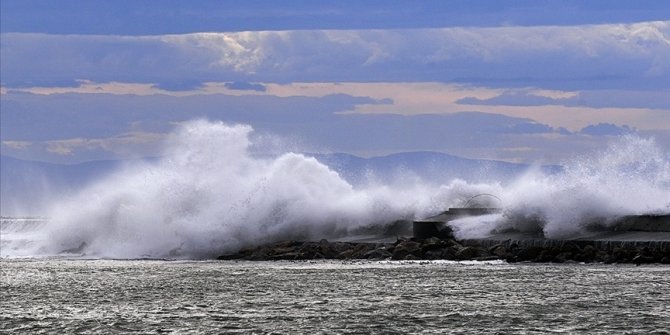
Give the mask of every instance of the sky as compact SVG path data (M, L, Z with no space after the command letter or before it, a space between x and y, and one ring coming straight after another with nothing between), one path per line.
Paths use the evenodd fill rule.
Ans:
M467 157L529 163L552 164L602 148L619 135L630 134L654 138L663 149L670 149L670 2L659 1L248 1L71 1L3 0L0 4L0 137L2 154L23 159L62 163L73 163L104 159L122 159L158 155L165 136L181 122L199 118L252 125L259 136L274 134L284 149L308 152L343 152L368 157L408 151L438 151Z

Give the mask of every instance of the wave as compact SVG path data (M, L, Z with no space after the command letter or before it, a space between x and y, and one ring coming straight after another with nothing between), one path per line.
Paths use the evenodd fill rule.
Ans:
M580 233L581 223L597 218L643 213L667 212L670 201L670 166L668 158L651 140L630 136L625 137L599 156L582 158L566 164L563 172L548 174L533 168L512 184L492 183L472 183L457 179L445 185L432 185L430 181L392 184L369 183L354 186L334 171L314 158L289 152L269 157L257 154L265 141L255 142L251 126L196 120L182 124L170 137L160 159L126 166L88 186L76 195L54 200L48 213L49 223L37 229L35 241L12 249L3 249L3 255L53 255L66 251L84 253L90 257L134 258L148 257L157 258L171 257L194 258L209 257L241 248L287 239L311 239L334 238L387 229L397 221L424 217L452 207L462 206L471 197L481 193L496 194L502 201L505 214L469 219L468 225L455 230L459 237L473 237L503 229L539 229L552 238Z
M533 168L498 194L504 203L504 210L501 214L461 219L452 223L458 238L479 238L488 236L494 233L507 231L536 232L544 237L556 239L574 238L596 229L606 229L630 215L664 215L670 213L670 160L667 153L660 149L652 139L645 139L630 134L619 138L602 152L564 162L562 173L547 174Z

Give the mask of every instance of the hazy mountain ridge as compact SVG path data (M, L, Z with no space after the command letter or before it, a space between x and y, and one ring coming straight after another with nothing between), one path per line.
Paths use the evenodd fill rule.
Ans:
M0 159L0 204L2 215L41 215L45 205L55 197L65 196L83 187L89 183L113 171L121 165L122 161L107 160L103 161L93 161L76 164L58 164L45 162L24 160L2 155Z
M475 182L485 182L498 181L504 183L511 180L530 168L529 164L519 164L493 160L471 159L437 152L425 151L406 152L367 158L342 153L326 154L308 154L330 167L346 179L354 184L365 182L367 178L373 178L386 183L396 181L403 178L417 178L429 183L444 183L457 178ZM557 165L545 165L539 167L543 172L554 173L560 171L561 167Z

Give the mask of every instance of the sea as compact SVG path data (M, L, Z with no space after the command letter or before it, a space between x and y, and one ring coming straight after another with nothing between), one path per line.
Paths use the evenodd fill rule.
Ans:
M181 124L167 141L165 152L154 160L130 163L71 194L48 186L49 205L38 211L24 204L3 205L0 219L0 334L156 334L160 333L193 334L528 334L564 333L609 334L668 334L670 330L670 265L542 264L510 264L503 262L399 261L336 261L258 262L214 261L219 254L284 240L320 240L384 232L396 222L430 217L455 207L501 207L504 212L452 226L458 239L480 238L494 231L541 231L546 238L580 237L587 222L613 222L625 215L666 214L670 211L670 155L652 140L626 135L605 150L564 163L562 170L551 174L532 168L513 182L453 179L446 183L417 179L410 173L399 173L398 183L379 183L374 175L358 186L314 158L290 152L265 155L267 143L248 126L198 120ZM485 194L493 203L471 204Z
M90 259L53 257L3 258L0 262L2 276L0 286L0 334L112 334L117 333L162 334L432 334L540 334L553 333L578 334L668 334L670 330L670 267L666 265L544 264L510 264L500 261L478 262L426 261L287 261L272 262Z

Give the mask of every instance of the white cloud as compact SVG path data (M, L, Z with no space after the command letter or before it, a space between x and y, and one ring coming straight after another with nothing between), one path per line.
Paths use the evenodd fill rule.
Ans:
M587 135L495 133L490 129L503 126L519 132L533 122L548 128L566 127L574 132L598 123L610 123L666 136L670 128L667 100L661 99L670 89L670 21L604 25L386 30L315 30L139 36L61 35L2 33L0 52L2 78L3 122L3 150L43 150L66 158L100 151L122 156L124 151L154 144L159 140L117 136L127 131L166 132L170 123L203 116L247 123L285 135L298 133L306 139L337 151L372 152L408 150L444 150L475 157L496 157L498 149L510 160L534 158L552 149L556 154L593 145L601 140ZM514 90L555 102L549 105L499 103L492 99ZM58 128L49 119L59 115L71 117L72 122L62 121ZM424 129L453 127L447 135ZM466 110L490 113L484 117L478 114L458 115ZM475 105L457 102L469 96ZM234 87L260 87L264 89L241 90ZM26 146L18 141L30 141L34 144ZM17 94L18 90L38 95ZM350 136L354 128L360 136Z
M581 134L579 130L594 125L585 133L596 134L591 130L606 130L598 123L612 123L618 128L635 128L640 132L653 133L661 145L666 146L670 143L667 113L646 116L631 109L612 110L602 109L592 110L561 106L481 106L501 110L499 114L469 112L428 114L404 112L403 108L421 108L425 105L413 105L411 99L402 102L403 97L423 96L438 107L442 104L446 106L463 96L496 96L497 92L435 83L394 84L390 83L347 83L339 85L322 83L318 85L269 85L267 91L282 92L286 97L255 91L255 95L232 96L207 94L178 97L163 95L63 94L41 95L9 92L3 99L2 137L11 145L3 144L3 154L26 158L67 162L157 155L163 135L179 122L201 117L233 123L251 124L262 135L271 134L279 136L293 150L313 152L345 152L362 155L378 155L404 151L433 150L475 158L493 158L514 161L532 161L555 162L566 156L585 151L606 142L606 137ZM346 91L397 98L401 104L378 103L376 99L346 95ZM340 113L349 110L364 109L370 106L385 107L398 113L362 111L355 113ZM579 126L570 133L556 127L565 121ZM21 140L32 144L21 149L11 143ZM323 95L340 87L340 94ZM518 117L521 113L536 117ZM527 150L518 150L509 148L532 148Z
M173 46L180 50L184 54L212 54L213 60L209 64L205 64L213 70L223 69L243 73L254 73L256 68L259 66L264 58L262 44L261 42L263 33L252 33L248 32L234 33L213 33L202 33L178 35L169 35L159 36L158 39L168 45Z
M71 81L85 79L100 82L113 81L151 83L167 81L252 81L275 82L310 81L454 81L529 86L531 82L545 85L610 86L623 81L628 85L655 85L670 86L670 21L623 24L572 26L414 29L406 30L324 30L221 33L215 32L174 35L143 36L57 35L10 33L2 35L2 67L4 84L9 86L30 83Z
M116 157L126 158L144 154L148 152L155 154L157 149L162 143L167 135L165 134L142 132L132 132L113 137L105 138L76 138L38 142L34 144L44 147L46 152L61 156L69 156L82 151L102 151L113 154Z
M2 145L7 147L8 148L18 150L22 150L30 147L33 144L29 141L1 141Z
M159 94L177 97L222 94L229 96L299 97L310 97L321 98L335 94L341 94L371 98L381 103L360 103L338 113L364 113L413 115L430 114L447 114L468 111L478 111L531 119L555 128L561 127L576 131L593 124L604 123L624 124L642 130L661 129L670 130L670 123L667 90L646 91L618 90L563 91L528 88L506 90L495 88L429 82L411 83L378 82L374 83L295 83L285 84L267 83L257 84L265 90L239 90L230 88L230 83L206 83L200 88L184 91L171 92L156 87L152 84L113 83L102 83L82 82L78 87L34 87L16 90L38 94L82 93L101 93L146 96Z

